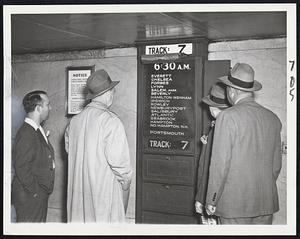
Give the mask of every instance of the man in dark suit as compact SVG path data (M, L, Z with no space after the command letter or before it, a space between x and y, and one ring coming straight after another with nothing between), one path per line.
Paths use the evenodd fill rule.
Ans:
M221 224L272 224L273 214L279 210L278 195L276 183L282 165L281 152L281 122L275 114L254 101L253 91L260 90L262 86L259 82L254 80L254 70L247 64L241 63L237 63L233 68L230 75L219 78L227 87L227 95L228 99L233 106L221 112L216 120L215 131L212 153L208 188L206 200L207 206L206 210L209 215L214 214L220 217Z
M54 170L55 166L54 161L54 151L41 125L48 117L51 109L50 103L46 92L42 91L34 91L25 95L23 101L23 105L27 115L22 126L17 133L13 149L13 159L15 174L12 184L12 202L15 206L17 217L17 222L45 222L46 220L48 204L48 196L52 193L54 184Z
M201 214L201 224L208 224L208 225L217 223L215 216L207 216L204 209L205 202L209 175L209 170L211 157L211 153L213 141L215 120L212 120L209 125L208 132L201 137L200 139L203 144L200 155L198 169L197 188L197 192L195 198L195 209L197 213ZM213 85L210 91L209 95L205 96L201 101L208 106L211 116L216 119L221 111L229 107L229 104L226 98L226 89L223 84L219 83Z

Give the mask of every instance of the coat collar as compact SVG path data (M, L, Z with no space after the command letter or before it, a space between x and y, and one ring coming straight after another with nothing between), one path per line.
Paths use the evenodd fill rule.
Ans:
M249 102L253 102L254 101L254 97L250 96L243 98L238 101L235 105L243 104L244 103Z
M108 108L104 103L97 101L90 101L92 102L88 104L87 107L93 107L98 109L107 110Z
M34 121L31 119L27 117L26 117L24 121L25 122L30 125L30 126L34 128L34 130L41 134L42 135L44 140L48 143L49 140L48 139L44 131L44 130L41 125L39 125Z
M27 117L26 117L24 121L25 122L34 128L35 131L37 131L37 130L39 127L40 126L36 124L36 122L31 119Z
M51 144L48 137L48 144L46 141L44 137L39 129L39 127L36 128L34 127L29 123L25 121L24 122L22 127L28 127L32 129L36 134L38 138L39 138L43 145L47 147L53 152L54 152L53 146Z

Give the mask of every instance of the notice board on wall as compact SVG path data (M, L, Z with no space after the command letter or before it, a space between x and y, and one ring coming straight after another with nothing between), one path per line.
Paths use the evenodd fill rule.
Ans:
M195 61L191 58L184 58L174 61L170 61L156 62L145 64L145 100L143 145L144 151L152 152L151 151L167 153L193 153L195 145L194 139L195 133Z
M67 115L74 115L80 113L83 109L87 102L86 97L87 93L86 84L88 77L95 71L95 67L94 65L92 66L71 67L67 67L67 88L66 86L67 92Z

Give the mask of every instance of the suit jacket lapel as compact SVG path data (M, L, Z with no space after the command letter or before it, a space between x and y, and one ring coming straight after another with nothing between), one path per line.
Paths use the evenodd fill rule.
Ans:
M43 143L44 145L48 147L52 152L53 150L52 145L50 143L48 138L48 144L46 141L43 135L39 129L37 129L37 132L40 139Z
M48 146L53 153L54 151L53 147L49 140L49 137L48 139Z

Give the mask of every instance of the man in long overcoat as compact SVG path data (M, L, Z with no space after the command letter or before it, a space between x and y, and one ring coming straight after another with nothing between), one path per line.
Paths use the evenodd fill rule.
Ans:
M122 123L116 114L110 111L109 108L113 102L114 88L119 82L117 81L112 81L106 71L102 70L98 70L91 75L87 81L87 87L88 91L87 98L92 101L86 106L82 112L72 118L69 125L66 130L65 135L66 150L68 153L68 182L67 205L67 214L68 222L103 222L108 223L125 221L125 214L129 193L129 189L132 176L132 169L130 163L129 150L125 131Z
M281 127L281 122L274 113L255 102L253 96L253 91L260 90L262 86L259 82L254 80L254 70L247 64L241 63L237 63L233 68L230 75L219 78L223 83L227 85L227 95L228 99L233 106L221 112L216 120L215 131L212 153L208 188L206 200L208 214L214 214L220 217L221 224L272 224L273 214L279 210L278 195L276 181L280 172L282 163L281 152L281 139L280 135Z

